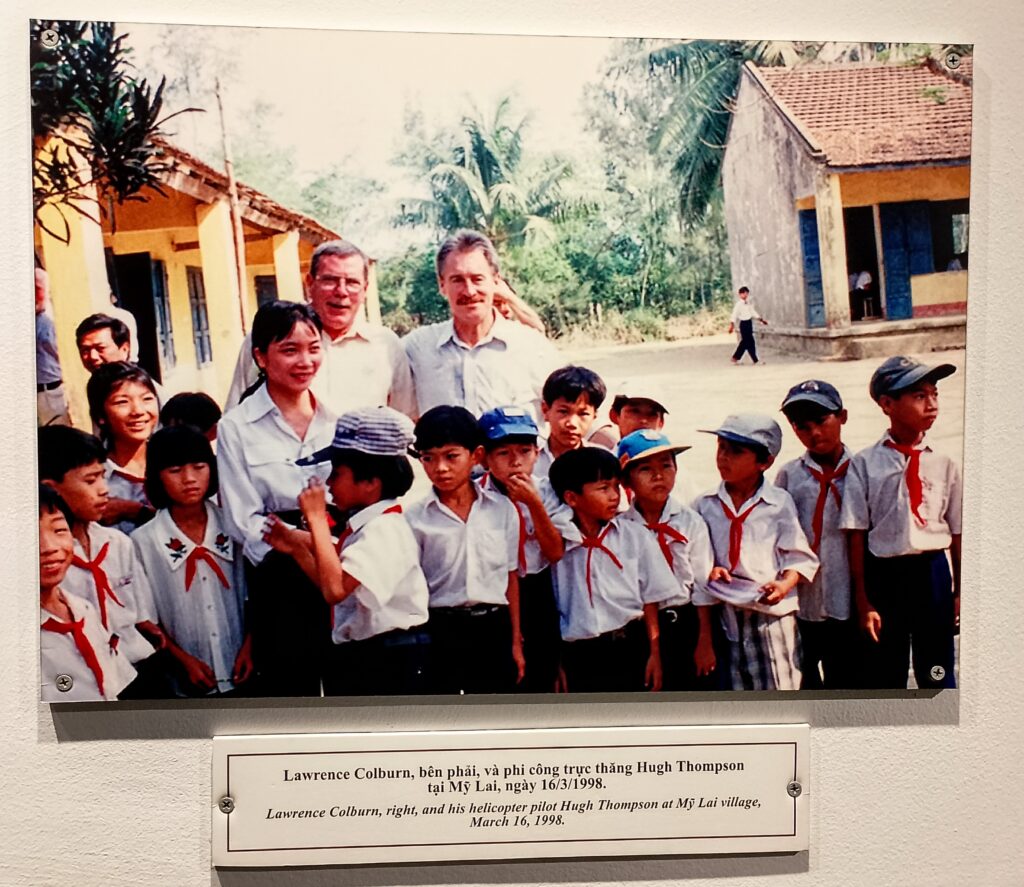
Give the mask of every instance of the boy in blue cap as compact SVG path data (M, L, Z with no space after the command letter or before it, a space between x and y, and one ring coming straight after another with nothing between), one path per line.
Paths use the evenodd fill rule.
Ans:
M872 687L906 688L910 654L919 688L955 688L953 638L959 622L961 511L961 481L956 465L949 457L933 451L924 438L938 417L938 381L956 372L953 364L927 365L903 355L887 359L871 377L869 392L889 420L890 428L879 441L851 459L839 527L849 532L850 566L860 626L873 643L869 644Z
M708 592L723 603L723 622L731 647L732 689L800 689L800 676L796 613L798 606L796 590L799 580L812 581L819 564L805 537L791 495L766 481L764 475L781 450L782 430L771 417L754 414L729 415L718 429L706 432L718 436L717 465L722 481L718 488L697 499L694 506L709 528L716 564L709 576Z
M479 421L484 440L484 466L487 470L480 482L482 489L508 498L516 507L519 517L518 562L520 618L526 671L519 688L525 692L552 692L558 674L560 641L559 618L551 581L551 565L560 560L564 552L563 534L574 532L571 509L560 502L546 477L532 477L538 457L538 429L531 415L521 407L505 406L484 413Z
M707 526L695 511L672 497L677 475L676 456L690 447L673 445L659 430L641 429L628 434L618 444L617 451L623 471L623 484L633 492L631 504L621 517L645 527L656 541L679 586L677 595L659 604L658 616L664 690L713 689L713 684L707 680L716 666L711 627L712 607L705 605L696 607L691 604L695 598L709 605L715 601L702 592L714 563Z
M794 500L802 527L820 561L820 570L811 583L801 583L798 590L799 606L798 618L802 657L802 689L837 689L855 687L862 681L854 676L856 631L851 620L851 586L846 534L838 526L846 475L852 454L842 442L842 429L848 417L839 392L828 382L812 379L792 386L780 407L797 437L806 448L804 454L780 468L775 480L777 486L788 491Z

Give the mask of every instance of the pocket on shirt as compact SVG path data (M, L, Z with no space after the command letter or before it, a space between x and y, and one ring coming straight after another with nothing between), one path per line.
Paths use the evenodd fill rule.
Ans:
M475 541L483 550L477 553L481 563L494 572L504 574L517 569L518 564L515 563L515 554L513 554L513 561L510 565L508 558L509 540L503 532L495 530L488 530L480 533ZM514 551L518 552L518 538L514 543Z

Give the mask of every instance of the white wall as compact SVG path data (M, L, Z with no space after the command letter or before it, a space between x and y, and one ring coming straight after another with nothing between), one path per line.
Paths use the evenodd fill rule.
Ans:
M511 884L585 883L759 885L1012 885L1024 880L1024 847L1019 807L1024 788L1019 756L1024 661L1020 526L1024 424L1017 343L1024 262L1020 236L1024 181L1021 171L1024 10L1018 2L847 0L812 5L801 0L650 2L519 0L515 3L360 0L290 4L264 0L167 4L50 0L45 13L70 18L139 18L232 23L598 34L925 40L953 39L977 42L970 329L962 692L909 701L866 699L683 704L494 706L477 704L371 709L343 705L119 706L116 711L41 706L36 678L34 477L20 463L32 450L29 161L26 85L27 18L44 6L16 0L2 14L3 201L0 321L4 336L0 448L12 458L0 465L4 495L0 584L7 601L0 620L0 725L0 885L142 885ZM777 857L545 862L271 872L209 871L209 738L213 733L544 725L717 723L809 720L812 730L812 834L809 854Z

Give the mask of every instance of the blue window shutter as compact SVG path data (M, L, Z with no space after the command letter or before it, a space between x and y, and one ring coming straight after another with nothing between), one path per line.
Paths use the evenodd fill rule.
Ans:
M803 274L808 328L826 326L816 214L815 209L799 211L800 236L803 255Z
M910 279L910 252L908 233L908 204L897 203L879 205L883 260L885 275L885 314L888 319L907 319L912 317L912 309Z
M931 273L936 270L934 264L931 218L928 202L924 200L905 204L906 214L907 239L909 254L909 274L914 275Z

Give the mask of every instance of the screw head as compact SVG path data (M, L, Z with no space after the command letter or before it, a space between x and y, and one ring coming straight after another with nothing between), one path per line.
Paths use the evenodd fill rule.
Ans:
M802 784L796 781L792 781L787 786L787 792L791 797L796 798L802 794Z
M936 665L931 668L929 673L932 680L938 682L944 678L946 673L945 668L939 665Z
M59 34L55 29L49 28L44 30L40 34L40 43L46 48L54 48L58 45L59 39Z
M219 799L218 806L221 812L225 814L229 814L235 809L235 802L230 796L226 796Z
M955 52L951 52L947 54L945 61L948 68L955 69L960 66L962 60L960 54Z
M60 674L56 676L55 685L60 692L68 692L73 688L74 684L73 678L69 675L65 674Z

